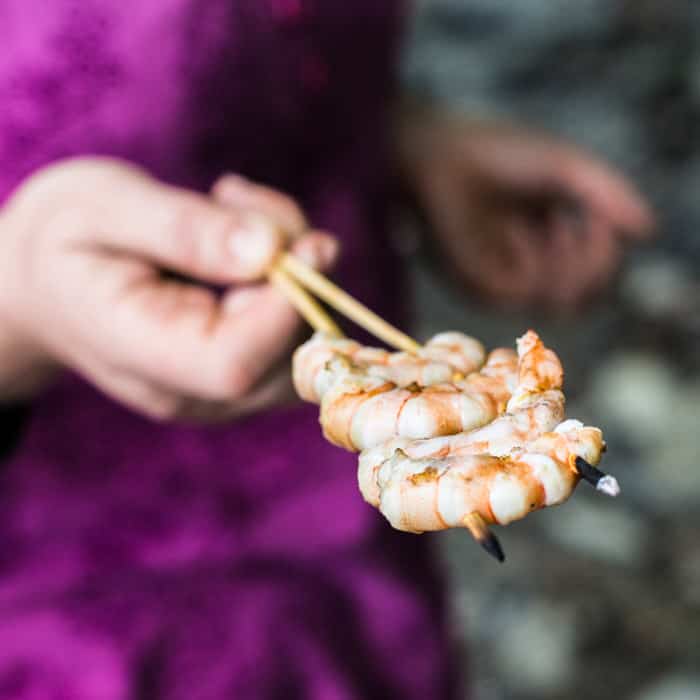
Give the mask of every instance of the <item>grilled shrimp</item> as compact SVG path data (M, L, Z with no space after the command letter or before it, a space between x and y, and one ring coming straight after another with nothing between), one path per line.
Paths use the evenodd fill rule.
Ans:
M562 387L563 371L557 355L545 347L535 331L529 331L518 340L517 376L514 371L515 356L502 348L491 353L485 367L454 383L420 387L397 388L355 368L346 360L338 358L328 363L324 369L333 379L322 382L325 387L321 402L321 421L326 438L333 443L351 450L365 450L387 442L394 438L420 439L461 433L492 422L506 409L516 415L508 417L512 432L526 418L528 425L542 414L549 415L548 404L561 404L563 411L563 395L550 396L545 407L538 411L531 398L547 391L557 391ZM508 430L501 421L485 438L493 440L498 432ZM564 416L556 414L556 420L549 419L548 429L552 427ZM527 412L518 411L519 406L526 406ZM514 375L518 381L514 387Z
M499 348L491 352L486 363L482 369L455 383L456 388L466 392L481 392L489 394L498 404L497 414L502 414L490 424L478 430L432 439L427 439L413 443L398 439L375 449L376 454L384 454L388 457L397 447L422 451L426 454L440 454L444 456L456 449L463 449L481 443L482 451L492 454L501 454L536 434L550 430L563 419L565 398L562 393L563 373L558 357L545 347L533 331L529 331L518 343L518 355L505 348ZM544 368L534 361L533 357L544 360ZM507 447L498 446L499 441Z
M598 428L583 426L579 421L567 420L550 432L544 433L506 456L478 455L457 455L445 458L412 459L400 449L374 473L374 482L370 491L363 484L363 496L380 510L394 528L415 533L464 526L468 517L477 512L486 523L507 524L543 507L559 504L568 499L580 478L576 463L577 456L592 464L598 463L603 446L602 433Z
M563 383L563 369L558 357L553 351L545 347L538 334L529 329L525 334L516 340L519 360L519 387L522 392L529 391L536 392L561 387Z
M474 373L456 383L446 383L423 387L417 385L401 388L358 370L345 361L345 374L336 363L343 362L338 359L331 361L326 371L336 377L324 394L321 403L321 423L327 440L350 450L362 450L382 444L396 437L415 439L458 433L487 423L495 418L505 407L517 380L517 358L511 351L497 350L490 354L487 362L480 372Z
M483 366L485 353L483 346L473 338L457 332L445 332L432 337L417 355L401 352L391 352L378 348L365 347L352 340L334 338L318 332L295 352L293 363L293 373L296 390L302 399L318 404L339 375L346 373L350 365L360 374L381 379L403 388L415 384L423 387L452 381L457 377L462 377Z
M398 436L416 439L460 432L488 422L497 416L497 404L488 393L461 391L452 384L442 384L420 388L397 388L380 380L369 382L364 378L348 374L334 385L325 395L321 405L321 421L325 437L331 442L352 451L360 451L377 445Z
M397 438L363 451L359 457L358 479L361 491L370 495L370 503L376 501L376 472L398 449L411 459L441 459L454 456L476 455L507 456L516 448L524 445L542 434L552 430L564 419L564 396L560 390L549 390L538 394L529 394L510 410L484 426L465 432L425 439L413 440Z

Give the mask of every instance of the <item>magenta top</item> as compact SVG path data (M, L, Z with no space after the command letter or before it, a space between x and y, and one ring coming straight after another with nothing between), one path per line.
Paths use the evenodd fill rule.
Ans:
M43 700L219 700L224 698L415 699L449 698L454 687L440 587L428 550L428 538L395 532L360 496L356 483L356 459L321 438L316 407L299 405L212 428L154 423L114 403L75 376L67 376L36 401L19 446L0 473L0 699ZM397 3L384 0L139 0L3 0L0 10L0 198L4 198L30 171L55 159L77 154L111 154L139 163L167 181L206 190L221 171L233 170L290 192L302 202L314 224L329 229L343 240L339 280L368 304L390 316L398 293L397 267L382 232L387 183L384 113L391 87L399 17Z

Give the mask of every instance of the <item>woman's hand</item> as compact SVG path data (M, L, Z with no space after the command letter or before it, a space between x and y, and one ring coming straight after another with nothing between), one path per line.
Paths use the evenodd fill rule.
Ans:
M597 292L609 281L618 264L625 242L646 238L652 229L652 214L640 195L625 178L601 161L575 147L536 132L504 124L471 122L464 119L413 114L402 120L399 139L400 156L404 174L446 256L466 284L487 299L508 306L532 304L560 310L569 309Z
M160 183L139 169L119 161L99 158L69 160L44 169L27 180L8 202L0 217L0 391L6 398L31 394L52 367L63 364L81 373L110 396L155 418L191 417L206 418L230 416L255 410L277 400L289 385L287 371L273 371L286 356L301 322L295 311L276 290L263 282L267 268L290 238L294 252L320 268L329 266L337 253L334 241L323 233L308 233L304 217L292 200L275 191L238 178L226 177L214 189L229 191L234 183L238 201L224 204L213 198ZM231 288L220 297L197 282Z

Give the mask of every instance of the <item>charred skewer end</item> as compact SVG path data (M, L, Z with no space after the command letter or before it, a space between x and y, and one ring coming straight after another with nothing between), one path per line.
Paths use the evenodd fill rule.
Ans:
M578 473L583 479L592 485L599 491L609 496L614 497L618 496L621 490L616 478L606 474L592 465L578 455L575 460L575 466Z
M505 562L505 556L499 541L492 533L490 537L480 543L483 549L501 563Z
M596 489L609 496L614 497L618 496L620 492L620 487L616 479L612 476L606 475L599 480L596 486Z
M505 559L504 553L499 541L495 535L491 532L482 516L477 513L472 513L464 518L464 525L470 532L473 537L482 547L485 551L502 563Z

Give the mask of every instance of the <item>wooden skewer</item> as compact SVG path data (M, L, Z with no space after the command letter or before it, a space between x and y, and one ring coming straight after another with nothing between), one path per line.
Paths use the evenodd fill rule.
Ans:
M275 266L268 271L268 278L287 298L314 330L323 332L334 337L343 337L342 331L325 311L308 292L304 289L281 267Z
M387 322L344 291L321 274L292 255L285 253L280 257L278 265L301 284L308 288L332 307L392 347L414 354L420 350L421 346L416 341Z

